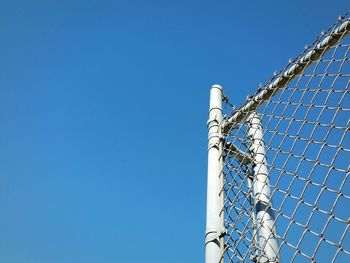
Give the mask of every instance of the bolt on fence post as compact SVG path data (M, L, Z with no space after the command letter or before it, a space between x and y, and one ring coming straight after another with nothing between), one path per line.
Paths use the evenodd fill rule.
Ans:
M258 262L280 262L278 254L278 244L276 235L275 220L272 208L272 202L271 193L266 157L265 147L263 139L263 130L260 116L256 112L252 112L247 119L249 127L248 131L248 135L251 139L251 144L250 148L254 161L253 169L254 173L253 188L254 192L256 220L257 238L261 252Z
M205 249L206 251L206 263L216 263L223 262L223 245L224 226L222 209L223 207L222 186L223 182L222 173L222 146L220 125L222 121L222 101L223 93L221 85L213 85L210 91L210 103L208 125L208 164L207 187L207 200L206 223Z

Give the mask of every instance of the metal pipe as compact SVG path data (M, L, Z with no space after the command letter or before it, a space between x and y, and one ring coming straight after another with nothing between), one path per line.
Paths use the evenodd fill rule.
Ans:
M252 236L252 241L254 250L253 253L250 258L253 262L257 262L258 258L258 247L257 232L255 215L254 210L255 205L254 202L255 198L253 196L253 192L252 187L253 183L252 181L252 177L248 175L247 178L247 186L249 190L249 194L250 210L251 208L250 214L250 218L252 222L252 229L253 227ZM249 171L246 172L249 174Z
M341 40L350 33L350 21L349 19L345 21L328 36L311 50L307 54L301 58L292 66L287 70L280 76L270 84L267 88L263 90L250 100L243 106L239 110L234 113L234 115L227 120L223 122L222 126L224 132L228 132L245 119L249 113L256 110L262 103L266 101L270 98L281 89L285 87L295 76L303 72L305 69L322 56L333 46Z
M251 139L251 143L250 150L253 156L254 161L253 166L254 176L253 181L253 185L255 204L255 210L256 216L255 216L257 227L256 226L260 252L258 262L279 262L278 249L278 244L276 235L275 220L272 208L272 202L270 184L266 156L265 147L263 139L263 131L260 116L256 113L251 113L247 119L249 127L248 135Z
M222 121L222 87L219 85L213 85L210 92L210 103L208 125L208 160L207 195L206 231L205 241L206 259L206 263L215 263L222 262L223 250L223 236L225 232L222 212L223 206L222 189L222 164L221 160L222 156L222 145L220 124Z

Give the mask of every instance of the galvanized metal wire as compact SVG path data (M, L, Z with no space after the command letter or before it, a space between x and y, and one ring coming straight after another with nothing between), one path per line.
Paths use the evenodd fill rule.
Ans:
M346 14L312 44L252 96L237 110L233 110L223 124L223 168L224 184L222 192L225 200L223 210L226 230L224 256L225 262L262 262L263 245L257 241L257 233L262 222L257 222L255 215L257 209L253 189L257 179L252 171L254 164L249 160L254 157L249 149L252 142L247 133L249 128L246 119L246 115L256 111L262 118L263 137L266 152L269 182L268 186L271 190L272 205L268 209L273 209L279 258L271 261L292 262L350 262L350 183L349 174L350 152L350 56L350 37L346 37L350 29L349 15ZM301 70L290 70L300 66L303 58L314 51L320 54L307 62ZM263 97L258 95L272 87L275 82L287 79L277 89ZM327 46L320 50L320 44L338 33L337 41L329 41ZM343 26L341 33L338 29ZM253 107L246 106L254 103Z

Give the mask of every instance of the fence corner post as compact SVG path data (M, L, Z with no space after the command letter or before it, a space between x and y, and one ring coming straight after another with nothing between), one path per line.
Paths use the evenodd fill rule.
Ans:
M207 186L207 201L205 245L206 263L216 263L223 262L223 251L224 247L223 236L225 232L222 212L223 204L223 193L221 192L223 183L222 172L222 152L221 130L220 125L222 121L222 103L223 91L221 85L213 85L210 91L210 103L208 125L208 163Z

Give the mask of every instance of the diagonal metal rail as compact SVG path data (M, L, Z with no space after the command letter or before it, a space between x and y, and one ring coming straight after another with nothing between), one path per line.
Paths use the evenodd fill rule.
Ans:
M280 90L286 86L294 77L301 73L309 66L314 62L324 55L329 49L340 41L346 36L350 33L350 19L347 19L337 28L328 36L305 55L295 62L289 69L285 71L265 89L259 93L238 110L228 119L223 121L222 126L223 132L226 133L233 129L236 125L240 123L248 116L247 114L251 112L256 110L262 103L266 101L274 95Z

